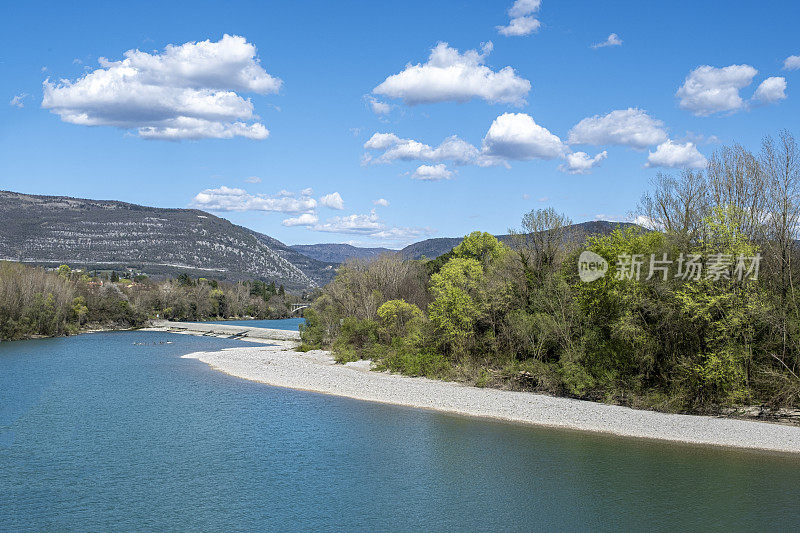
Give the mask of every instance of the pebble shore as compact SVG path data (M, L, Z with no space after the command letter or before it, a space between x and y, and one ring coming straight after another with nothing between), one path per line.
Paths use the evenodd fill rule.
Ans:
M211 352L197 352L183 356L205 362L213 368L238 377L276 386L336 395L357 399L530 424L703 445L710 445L788 453L800 453L800 427L763 422L690 415L668 414L526 392L517 392L468 386L456 383L372 371L368 361L337 365L329 352L317 350L302 353L295 351L296 341L271 340L269 345L230 348Z

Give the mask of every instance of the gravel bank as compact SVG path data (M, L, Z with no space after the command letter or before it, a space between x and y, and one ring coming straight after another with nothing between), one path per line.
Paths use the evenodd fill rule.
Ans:
M487 417L546 426L609 433L623 436L647 438L698 444L767 450L781 452L800 453L800 427L759 422L701 416L667 414L531 393L479 388L422 378L415 378L370 371L367 361L337 365L329 353L324 351L295 352L295 342L275 340L272 346L237 347L213 352L197 352L183 356L205 362L213 368L235 376L271 385L349 397L361 400L395 404L474 416Z

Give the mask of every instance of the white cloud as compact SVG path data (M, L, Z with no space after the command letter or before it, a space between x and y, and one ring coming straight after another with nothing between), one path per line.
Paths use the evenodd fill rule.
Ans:
M333 192L332 194L325 195L320 198L320 204L329 208L334 209L340 210L344 209L344 204L343 200L341 196L338 192Z
M313 189L309 187L310 188L305 188L300 191L300 194L304 196L309 196L313 194Z
M264 124L249 121L256 119L251 101L240 96L236 90L264 94L276 93L283 82L265 72L258 59L256 47L244 38L225 34L218 42L206 41L167 46L161 54L129 50L121 62L99 58L100 67L75 80L61 80L56 84L47 79L44 83L42 107L60 116L63 121L86 126L112 126L136 131L143 138L172 140L210 138L231 138L237 136L262 140L270 134Z
M368 95L364 97L366 102L369 106L372 112L378 115L384 115L390 113L392 109L392 105L381 101L372 96Z
M429 181L450 180L453 174L453 171L448 170L444 164L438 164L436 165L421 165L415 170L411 177L418 180Z
M248 183L255 184L261 183L262 181L261 177L252 176L247 178L244 181Z
M569 144L610 145L618 145L641 149L663 142L668 138L662 121L652 118L643 110L635 108L629 108L624 110L616 110L602 116L597 115L583 119L570 130L568 136Z
M786 70L796 70L800 69L800 55L792 55L785 59L783 68Z
M22 93L18 95L16 95L10 99L9 105L14 106L20 108L24 108L24 99L30 96L26 93Z
M561 140L545 128L536 124L531 116L523 113L504 113L494 120L483 140L483 153L488 157L508 160L551 159L563 156L566 150Z
M297 217L293 217L282 220L282 225L287 227L302 226L312 226L317 223L319 219L315 214L311 213L303 213Z
M357 234L369 234L384 230L385 226L380 220L374 209L368 214L353 214L346 216L339 216L330 218L325 223L314 226L314 229L318 231L338 233Z
M375 133L364 145L364 149L377 150L384 150L402 142L407 142L407 140L399 138L398 136L392 133Z
M527 16L512 18L507 26L496 26L499 33L505 36L524 36L538 31L541 26L541 24L539 20L533 17Z
M394 227L388 226L384 223L373 209L369 214L354 214L329 218L323 223L314 224L310 229L321 232L360 235L375 239L393 241L403 241L429 233L429 230L418 228Z
M683 144L667 140L656 148L656 152L649 152L646 167L688 168L705 168L707 164L707 160L697 149L694 143L690 142Z
M552 159L564 156L568 149L560 139L545 128L537 124L531 116L524 113L504 113L493 121L484 138L480 149L454 135L446 139L436 147L411 139L404 139L392 133L376 133L363 145L366 150L384 152L376 157L369 153L363 155L363 163L388 163L399 160L438 163L450 162L457 165L475 165L479 166L506 165L511 160ZM423 165L425 176L432 176L434 172L441 178L444 174L440 171L433 171L434 166ZM415 173L417 179L433 179L424 177ZM435 165L443 169L445 165Z
M676 96L680 99L679 106L699 116L707 116L717 113L738 111L746 106L739 93L741 89L751 84L754 77L758 71L750 65L732 65L722 68L703 65L693 70L687 77L683 85L678 89Z
M596 49L606 47L621 46L623 42L621 38L615 33L611 33L606 40L592 45L592 48Z
M509 24L505 26L495 26L499 33L505 36L524 36L538 31L541 26L540 21L533 16L541 7L541 0L517 0L508 11L510 19Z
M594 167L598 166L601 162L607 158L607 151L603 151L591 158L586 152L578 152L570 153L565 156L566 163L559 166L559 170L573 174L588 174Z
M525 104L525 97L531 89L530 81L517 76L513 68L508 66L495 72L484 64L487 56L493 48L491 42L483 44L481 51L469 50L462 54L456 49L450 47L447 43L441 42L433 49L426 63L413 65L409 63L402 72L388 77L385 81L373 89L373 94L402 99L408 105L442 102L448 101L459 102L466 102L474 98L480 98L488 102L521 105Z
M758 87L753 97L753 100L765 104L770 104L779 102L787 97L785 93L787 86L785 78L781 77L768 77Z
M657 229L658 224L651 218L647 216L643 215L638 215L630 220L630 222L651 230Z
M435 148L415 140L401 138L392 133L376 133L363 145L366 150L385 151L374 161L370 155L366 155L366 162L386 163L398 160L403 160L407 161L416 160L432 162L451 161L456 164L471 164L478 158L479 152L477 148L456 136L449 137Z
M299 213L312 211L317 205L317 201L304 194L299 198L283 195L272 196L248 193L243 189L222 186L215 189L205 189L195 196L192 203L193 207L215 211L270 211L286 213Z
M383 198L379 198L373 202L374 205L379 206L387 207L390 205L389 201Z

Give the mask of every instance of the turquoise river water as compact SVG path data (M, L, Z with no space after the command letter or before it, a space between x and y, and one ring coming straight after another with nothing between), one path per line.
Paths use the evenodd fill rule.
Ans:
M648 530L785 531L800 528L800 458L662 443L516 425L265 386L223 374L198 361L179 357L190 352L253 344L241 341L155 332L116 332L52 339L0 343L0 531L254 530L375 531L525 531Z

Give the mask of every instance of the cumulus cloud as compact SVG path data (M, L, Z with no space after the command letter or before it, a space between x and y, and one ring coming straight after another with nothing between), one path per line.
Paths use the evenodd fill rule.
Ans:
M800 55L793 55L786 58L784 62L783 68L786 70L796 70L800 69Z
M684 83L678 90L676 95L679 99L679 106L698 116L708 116L716 113L729 112L734 112L741 109L746 105L739 92L743 88L751 84L758 71L750 65L732 65L722 68L705 65L696 68L687 77Z
M596 49L606 47L621 46L623 42L621 38L615 33L611 33L606 40L592 45L592 48Z
M538 31L541 26L540 22L534 15L541 8L541 0L516 0L508 12L510 20L507 26L495 26L499 33L505 36L524 36Z
M344 209L344 204L343 200L341 196L338 192L333 192L333 193L325 195L320 198L320 204L329 208L334 209L340 210Z
M609 145L618 145L641 149L663 142L668 138L662 121L652 118L643 110L635 108L629 108L624 110L616 110L604 115L597 115L583 119L570 130L568 138L570 144Z
M561 139L536 123L532 117L524 113L504 113L496 118L489 128L482 142L480 149L454 135L446 139L435 148L419 141L401 138L393 133L376 133L363 145L366 150L384 152L376 157L369 153L365 154L362 160L366 163L388 163L399 160L404 161L419 161L437 163L450 162L457 165L475 165L480 166L507 165L510 160L552 159L564 156L568 151ZM444 173L433 168L446 168L442 165L423 165L426 178L415 173L416 179L432 179L433 174L442 179Z
M291 217L283 220L282 223L283 226L291 227L298 226L312 226L316 224L319 220L316 214L310 213L304 213L296 217Z
M483 44L480 52L476 50L469 50L462 53L441 41L431 52L427 62L415 65L409 64L399 73L391 76L372 90L373 94L394 98L401 99L408 105L443 102L447 101L466 102L474 98L480 98L490 103L500 103L516 105L523 105L532 85L529 81L518 76L509 65L498 71L492 70L483 63L493 47L491 42Z
M478 158L479 152L477 148L456 136L449 137L435 148L415 140L401 138L392 133L375 133L364 145L365 150L384 151L378 158L374 159L369 155L366 156L365 162L386 163L398 160L410 161L415 160L431 162L451 161L456 164L470 164Z
M559 166L559 170L573 174L588 174L594 167L598 166L601 162L607 158L607 151L603 151L591 158L586 152L578 152L570 153L565 156L565 163Z
M283 81L266 73L257 56L257 48L243 37L226 35L218 41L189 42L181 45L168 45L163 52L151 54L137 50L128 50L121 61L99 60L100 67L73 81L64 79L55 84L48 78L43 85L42 107L60 116L63 121L86 126L110 126L136 131L142 138L170 140L243 137L262 140L270 134L263 124L256 122L252 102L239 95L237 91L264 94L277 93Z
M271 196L258 194L250 194L244 189L222 186L214 189L206 189L197 194L192 201L192 207L214 211L269 211L287 213L300 213L312 211L317 205L316 200L303 193L300 197L284 195Z
M545 128L537 124L531 116L523 113L504 113L494 120L483 140L483 152L486 156L508 160L553 159L564 155L566 148L560 139Z
M244 179L245 182L253 184L257 184L262 182L262 180L260 177L252 176Z
M385 225L381 221L374 209L368 214L353 214L345 216L339 216L330 218L324 223L316 225L314 229L318 231L353 234L370 234L385 229Z
M452 179L451 178L454 173L446 168L445 164L439 164L435 165L421 165L415 170L411 177L414 179L425 181L435 181Z
M670 139L656 147L656 152L649 152L646 167L652 167L685 168L705 168L707 164L707 160L697 149L694 143L690 142L683 144L675 142Z
M377 115L385 115L390 113L392 109L392 105L381 101L374 97L367 94L364 99L371 111Z
M785 78L781 77L769 77L760 84L754 94L753 100L765 104L770 104L779 102L787 97L785 93L787 86Z
M310 229L321 232L360 235L375 239L393 241L403 241L429 233L427 229L389 226L382 221L374 209L367 214L354 214L329 218L325 222L312 225Z
M373 202L374 205L379 206L387 207L390 205L389 201L383 198L379 198Z
M9 105L14 106L20 108L24 108L24 99L30 96L26 93L22 93L18 95L16 95L10 99Z

